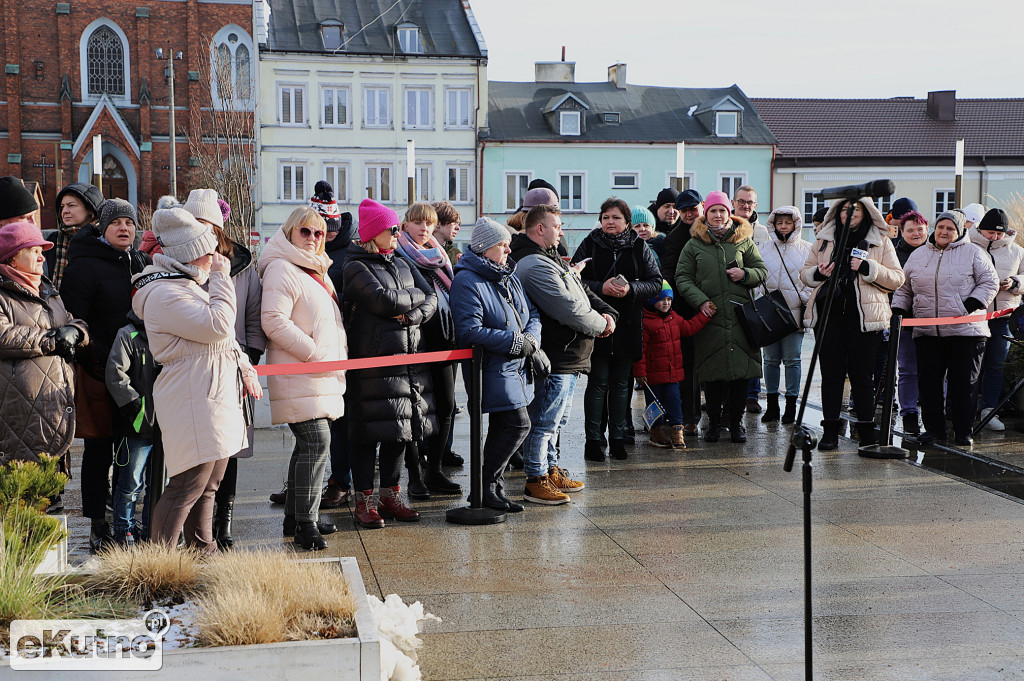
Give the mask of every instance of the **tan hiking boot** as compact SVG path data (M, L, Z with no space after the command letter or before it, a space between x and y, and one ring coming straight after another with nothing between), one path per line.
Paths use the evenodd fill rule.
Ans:
M548 478L554 488L562 492L569 493L576 492L585 488L585 484L581 481L577 481L568 477L568 471L557 466L549 469Z
M668 448L672 447L672 443L666 435L666 427L660 425L652 428L650 431L649 443L653 446L659 448Z
M684 430L682 425L676 425L671 427L671 444L674 449L681 450L686 450L686 445L684 439Z
M524 493L524 500L535 503L549 505L557 505L569 503L570 499L568 495L555 488L551 483L549 477L545 475L535 478L527 478Z

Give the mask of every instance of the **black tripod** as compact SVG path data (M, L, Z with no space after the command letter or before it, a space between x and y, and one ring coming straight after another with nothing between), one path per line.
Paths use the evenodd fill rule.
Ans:
M820 198L841 198L847 200L842 232L837 237L831 260L833 268L827 282L826 296L817 325L817 332L793 433L784 464L784 471L792 472L797 449L801 449L803 462L802 469L804 553L805 680L813 680L812 599L812 586L811 497L813 484L812 451L817 444L817 433L803 423L806 408L814 372L840 277L844 275L842 267L849 267L849 263L842 262L849 238L854 207L859 198L872 194L870 188L884 182L888 187L887 195L895 191L892 182L879 181L863 186L836 189L836 195L830 195L831 189L816 195Z

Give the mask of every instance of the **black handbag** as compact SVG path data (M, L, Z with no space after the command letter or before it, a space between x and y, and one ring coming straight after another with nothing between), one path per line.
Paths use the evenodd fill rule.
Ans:
M747 289L751 299L748 303L738 304L736 310L740 324L751 346L760 347L770 345L799 330L783 294L780 290L774 290L758 298L754 298L752 290Z
M550 374L552 366L549 358L544 350L538 345L534 352L526 358L527 361L526 366L528 383L543 383ZM519 325L521 333L526 334L525 326L519 313L516 309L513 297L510 292L507 301Z

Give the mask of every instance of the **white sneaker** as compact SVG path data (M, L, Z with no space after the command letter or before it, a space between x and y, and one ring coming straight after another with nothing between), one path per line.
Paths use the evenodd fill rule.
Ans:
M995 432L1001 432L1005 430L1005 425L1001 422L997 416L993 416L986 425L986 428ZM981 409L981 419L983 420L992 410L991 408Z

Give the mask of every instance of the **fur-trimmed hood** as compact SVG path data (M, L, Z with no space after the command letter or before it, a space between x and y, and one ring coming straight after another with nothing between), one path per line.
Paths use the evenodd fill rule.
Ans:
M753 235L753 227L747 220L730 214L733 226L726 234L724 241L731 243L738 243L746 239L751 239ZM691 236L698 238L706 244L712 244L712 237L709 233L709 227L704 216L701 216L695 221L690 230Z
M882 239L889 239L889 227L881 213L870 198L864 197L858 200L871 219L873 229L869 230L866 239L870 245L882 245ZM840 206L845 204L845 201L836 201L830 206L822 224L815 238L825 241L835 241L835 235L837 224L837 214Z

